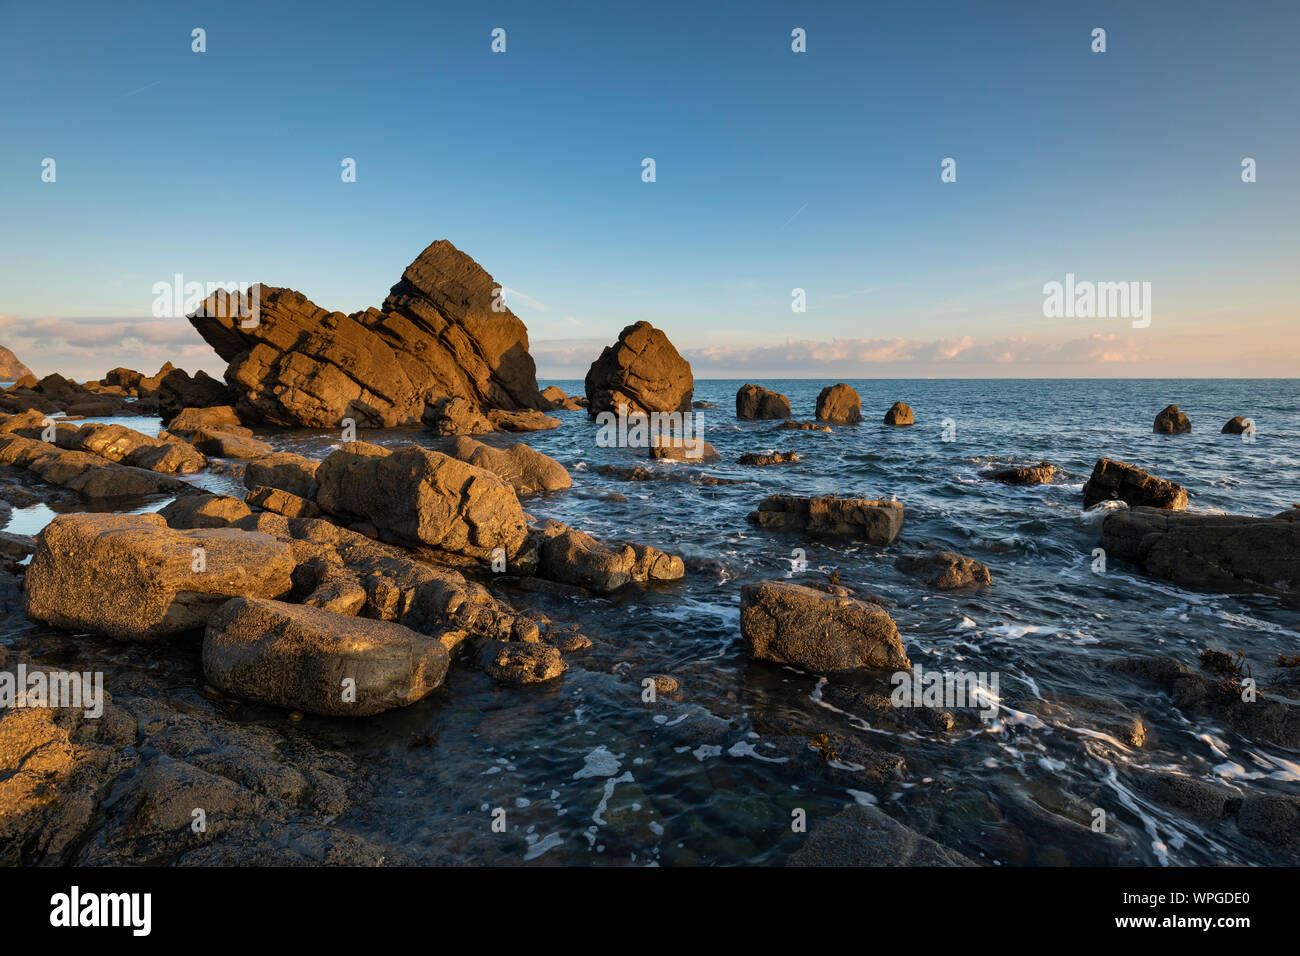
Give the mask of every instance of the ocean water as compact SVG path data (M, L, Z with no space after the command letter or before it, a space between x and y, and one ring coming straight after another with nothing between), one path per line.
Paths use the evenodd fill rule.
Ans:
M596 447L597 426L582 412L560 412L561 429L522 436L488 436L490 444L524 441L569 467L573 489L526 500L525 510L613 540L636 540L684 555L692 569L683 582L598 599L537 594L497 581L508 600L580 625L596 645L569 656L570 671L550 685L510 691L468 667L454 667L443 690L411 707L364 721L305 718L293 726L360 758L368 773L359 802L335 823L429 863L780 864L806 839L790 822L802 810L810 830L849 803L867 802L984 864L1188 865L1297 863L1295 855L1240 839L1233 824L1201 822L1150 797L1139 784L1146 773L1178 774L1258 791L1300 793L1300 757L1180 710L1155 689L1106 670L1119 656L1170 656L1194 666L1205 648L1242 651L1263 688L1300 703L1276 657L1300 652L1300 612L1271 598L1186 591L1112 561L1103 575L1090 570L1102 513L1081 510L1081 487L1099 456L1117 457L1187 486L1193 510L1269 515L1300 501L1300 384L1295 380L891 381L850 381L862 397L865 422L831 432L774 432L774 424L734 418L735 381L698 381L695 398L718 406L698 413L722 462L656 464L677 475L708 474L740 483L712 485L685 480L623 482L597 474L599 465L646 463L632 450ZM997 673L1000 702L995 720L943 734L854 709L854 695L891 692L880 675L817 675L749 660L738 631L741 586L765 578L825 579L833 571L842 585L886 599L913 662L927 669ZM782 492L897 497L907 510L901 538L889 548L760 533L745 518L764 496ZM989 565L995 583L973 592L933 592L893 568L896 557L922 545L953 549ZM979 478L986 466L1042 461L1062 469L1051 485L1013 488ZM261 435L279 448L323 458L338 435L286 429ZM796 419L811 420L821 381L755 380L788 396ZM1150 731L1146 746L1129 746L1112 733L1107 711L1135 712ZM1191 435L1152 434L1154 414L1171 402L1191 416ZM643 703L641 679L667 673L682 684L679 699ZM760 469L734 464L740 453L798 450L801 461ZM197 647L169 649L178 688L195 686ZM380 444L443 444L416 428L358 434ZM881 778L864 771L862 754L901 756L904 768ZM888 428L880 419L896 399L914 407L914 427ZM8 530L35 531L53 512L17 510ZM1218 432L1236 414L1256 421L1256 441ZM288 718L270 709L245 707L240 719L277 726ZM194 478L214 491L243 492L223 475ZM823 733L840 742L830 758L815 740ZM1107 833L1090 829L1097 808L1106 811ZM495 809L506 810L506 833L491 828ZM805 552L808 570L791 569L798 548ZM582 394L582 382L559 381L567 393Z

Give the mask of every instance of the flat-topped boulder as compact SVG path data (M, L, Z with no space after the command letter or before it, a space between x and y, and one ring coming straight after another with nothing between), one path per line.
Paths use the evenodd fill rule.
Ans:
M905 508L897 501L832 496L810 497L786 495L775 495L762 500L756 511L749 514L748 519L761 528L777 532L848 536L879 546L890 545L902 530Z
M1036 485L1050 483L1057 471L1056 467L1045 461L1034 465L1016 465L988 470L981 473L980 477L986 479L1014 485Z
M461 435L453 441L446 451L450 456L496 474L513 486L517 494L524 495L569 488L572 484L571 476L563 466L552 458L521 443L512 444L504 447L494 447Z
M901 556L895 563L895 567L907 574L915 576L931 587L942 590L989 585L992 581L988 567L980 562L952 551L945 550L936 552L928 551Z
M221 691L243 699L299 711L332 716L367 716L416 702L441 685L449 667L449 652L436 637L424 635L394 623L336 614L319 608L253 598L235 598L221 605L208 620L202 647L203 669L208 682Z
M861 402L858 393L850 386L843 382L822 389L816 400L816 419L820 422L828 422L834 424L855 424L861 422Z
M273 453L274 449L269 443L244 435L210 427L202 427L193 433L191 440L196 448L208 456L223 458L245 460L261 458Z
M621 408L628 414L662 412L691 412L694 383L690 365L678 352L664 333L643 320L624 328L613 345L606 347L590 368L585 379L585 392L588 403L588 413L593 417L602 412L619 413Z
M909 670L911 666L892 618L879 605L789 582L764 581L744 586L742 591L740 629L750 655L760 660L793 665L824 674L865 668Z
M525 325L509 310L501 285L476 262L444 239L428 246L405 271L380 308L348 314L324 310L295 290L258 286L245 297L217 291L189 320L229 366L226 373L237 413L243 422L338 428L349 418L362 428L420 423L428 403L451 397L463 397L474 409L541 410L549 406L539 393ZM252 318L254 292L258 298L256 319Z
M1188 496L1187 489L1171 481L1154 476L1135 466L1103 457L1096 464L1090 478L1083 487L1084 508L1088 508L1105 501L1118 500L1132 506L1148 506L1173 510L1182 510L1187 506Z
M494 473L412 444L395 451L362 442L349 442L326 458L315 471L319 487L315 500L323 510L338 517L368 522L393 541L424 545L488 562L498 548L511 558L519 551L527 536L526 520L513 488Z
M29 617L62 629L93 632L121 640L152 642L204 626L210 614L225 601L235 596L280 597L290 592L295 559L289 546L267 535L230 528L172 529L158 513L129 515L90 513L58 515L40 534L26 580L23 609Z
M246 487L251 490L260 487L278 488L302 498L314 499L318 491L317 473L319 462L294 453L278 452L249 462L245 469L243 479Z
M912 407L900 401L894 403L886 412L884 418L884 424L895 426L909 426L914 424L915 420Z
M739 389L736 396L736 414L738 418L752 420L791 419L791 408L786 396L754 384L746 384Z
M1185 587L1233 593L1257 593L1278 595L1292 603L1300 603L1300 523L1277 517L1176 513L1152 507L1136 507L1109 514L1102 524L1102 546L1109 555L1134 562L1150 575Z
M1177 405L1170 405L1157 414L1153 427L1153 432L1168 434L1189 433L1191 429L1191 424L1187 415L1181 411Z
M243 501L232 496L205 494L192 494L179 497L158 512L170 527L181 530L203 528L226 527L251 514L249 506Z
M203 408L184 408L166 424L167 432L187 438L194 433L203 428L223 430L233 434L251 435L252 431L243 427L233 407L229 406L215 406Z

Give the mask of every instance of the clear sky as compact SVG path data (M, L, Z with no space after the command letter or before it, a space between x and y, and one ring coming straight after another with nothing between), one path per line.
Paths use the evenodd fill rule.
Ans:
M512 291L508 302L528 326L542 378L578 377L625 324L644 319L664 329L703 377L1296 376L1300 363L1300 2L1215 2L874 2L414 3L25 3L3 0L0 45L0 340L37 371L96 378L113 365L224 368L183 318L153 319L153 285L180 272L188 281L257 281L298 289L323 307L349 312L379 304L404 267L431 241L448 237ZM1045 318L1043 286L1070 273L1082 280L1151 282L1151 326L1136 330L1127 318ZM956 159L957 182L941 182L941 160ZM1257 161L1257 182L1242 183L1242 158ZM1091 52L1093 28L1106 29L1106 53ZM342 159L356 159L356 183L341 181ZM206 53L191 52L193 28L206 30ZM490 51L495 27L506 29L506 53ZM792 52L792 29L805 29L807 53ZM807 312L791 311L793 288L806 290ZM42 182L43 159L56 160L56 182ZM656 160L656 182L641 181L645 157Z

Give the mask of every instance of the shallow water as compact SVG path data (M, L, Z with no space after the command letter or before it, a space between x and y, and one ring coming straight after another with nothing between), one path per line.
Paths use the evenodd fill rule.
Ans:
M476 671L457 666L440 692L408 709L357 722L308 718L295 725L364 759L369 793L337 824L398 847L419 861L442 863L779 863L805 839L791 830L792 811L805 810L810 828L851 801L873 802L946 845L987 863L1258 864L1298 861L1233 839L1234 830L1189 820L1135 791L1132 780L1144 767L1279 792L1300 793L1300 754L1245 739L1175 708L1164 695L1103 669L1109 660L1130 655L1172 656L1193 665L1207 647L1245 652L1266 691L1279 653L1300 653L1300 613L1268 598L1187 592L1113 562L1104 575L1091 572L1101 513L1082 514L1081 487L1099 456L1119 458L1189 487L1192 509L1271 515L1300 500L1300 388L1296 381L855 381L868 421L832 432L773 432L773 423L734 419L735 381L699 381L695 398L718 405L699 414L722 463L657 466L743 481L711 487L683 481L623 482L596 474L599 465L645 463L631 451L596 447L597 426L582 412L560 412L561 429L522 436L488 436L492 444L523 440L570 468L574 489L525 501L525 509L608 538L642 541L697 560L683 583L606 598L578 599L504 589L512 601L579 624L597 645L569 658L565 678L541 688L504 691ZM890 693L880 679L812 675L747 660L739 635L739 595L745 581L790 576L795 548L805 549L810 578L835 570L844 585L888 600L912 661L928 669L998 673L1002 706L993 722L943 735L879 723L844 704L844 688ZM762 497L779 492L897 497L908 509L901 539L888 549L760 534L744 519ZM995 585L975 592L930 592L892 567L897 555L924 544L955 549L990 566ZM1138 750L1118 742L1081 704L1050 711L1041 702L1067 695L1118 702L1143 717L1157 742ZM823 732L906 758L902 775L878 783L847 757L825 763L807 743ZM1019 489L982 480L979 471L992 464L1043 460L1064 469L1052 485ZM280 448L323 458L339 436L320 432L275 431L260 435ZM788 395L796 419L811 419L820 382L766 380L759 383ZM681 700L642 703L640 680L655 673L671 674L682 684ZM1154 414L1172 401L1192 418L1192 435L1152 434ZM742 451L800 451L800 462L758 469L733 464ZM443 444L416 428L358 434L380 444ZM895 399L912 404L918 424L894 429L878 422ZM54 513L39 506L16 513L9 529L32 533ZM1255 419L1256 442L1218 432L1234 414ZM243 494L228 475L203 475L204 487ZM1106 809L1111 832L1100 837L1088 828L1094 808ZM285 716L249 707L246 718L274 724ZM495 808L506 809L506 833L490 828ZM581 382L557 382L567 393L582 394Z

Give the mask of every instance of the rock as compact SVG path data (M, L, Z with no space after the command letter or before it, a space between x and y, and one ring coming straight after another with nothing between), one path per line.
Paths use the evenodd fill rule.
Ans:
M516 687L549 681L559 677L568 669L558 649L548 644L511 642L489 640L481 642L476 655L476 664L497 682Z
M330 455L315 472L320 486L315 500L324 511L344 518L369 522L395 540L429 546L484 561L491 561L494 551L501 548L507 558L513 558L527 537L526 521L513 488L493 473L412 444L393 452L364 442L349 442Z
M1054 465L1044 461L1034 465L1019 465L982 472L981 477L987 479L1017 485L1036 485L1049 483L1057 472Z
M830 426L813 422L795 421L788 421L776 426L773 430L816 431L827 433L831 433L832 430Z
M225 384L212 378L200 369L192 378L183 369L173 369L161 378L157 388L157 397L159 410L163 418L171 419L187 408L204 408L229 404L229 392Z
M60 446L97 455L108 460L161 473L172 474L193 474L207 466L207 459L197 450L185 442L166 437L154 438L117 424L88 424L67 435L61 428L56 441Z
M487 418L494 431L521 432L531 432L549 430L559 427L561 421L534 410L513 411L509 410L492 409L488 411Z
M192 493L194 489L184 481L140 468L118 464L84 452L63 450L51 444L15 435L0 435L0 464L9 464L24 468L51 484L62 486L90 499L143 496L168 493L173 494Z
M224 692L243 699L327 716L367 716L416 702L441 686L449 665L449 654L441 642L393 623L340 615L322 609L253 598L235 598L222 605L208 620L202 650L204 674L211 684Z
M535 532L539 538L537 575L551 580L579 586L601 593L613 592L627 584L679 580L685 575L685 568L681 558L645 545L626 543L607 545L584 533L555 522L548 522Z
M748 519L761 528L777 532L850 536L878 546L886 546L892 543L902 529L904 517L904 505L895 501L834 497L811 497L776 495L761 500L757 511L749 514Z
M1154 423L1153 431L1157 433L1173 434L1180 433L1190 433L1191 425L1187 415L1181 412L1177 405L1169 405L1156 416Z
M618 413L622 407L627 414L665 412L691 412L694 382L689 363L681 357L663 332L642 321L624 328L613 345L606 347L590 368L584 381L589 415L593 417L602 412Z
M116 367L105 374L102 383L107 386L116 386L132 392L138 391L140 383L144 378L143 373L122 367Z
M1300 798L1292 794L1251 793L1242 800L1238 814L1238 825L1242 832L1272 845L1284 847L1292 851L1300 851Z
M472 403L467 399L459 397L439 399L430 403L422 414L422 420L435 434L445 436L486 434L495 430L488 418Z
M757 385L747 384L739 389L736 396L736 414L739 419L788 419L792 416L789 401L785 396Z
M274 448L270 444L253 438L207 428L201 428L194 433L192 440L195 446L205 454L215 457L245 460L261 458L274 453Z
M894 403L884 416L884 423L893 426L909 426L914 424L914 414L910 406L900 401Z
M248 505L240 499L224 495L195 494L178 497L158 513L171 528L179 530L226 527L251 514Z
M1226 422L1221 430L1221 434L1241 434L1253 427L1253 420L1240 416L1235 416Z
M844 382L823 388L819 394L816 403L816 417L818 421L836 424L855 424L861 422L861 403L857 392Z
M765 454L749 453L742 454L738 460L738 464L749 466L765 466L782 463L790 463L798 461L801 457L798 453L792 451L783 453L779 452Z
M568 410L572 411L581 410L584 406L574 399L570 397L561 389L557 386L550 386L540 392L542 397L551 403L551 410Z
M316 503L280 489L263 486L258 486L250 491L245 500L248 505L289 517L300 518L316 518L321 516L321 511Z
M234 409L228 405L203 408L185 408L174 417L166 426L168 432L184 437L188 437L201 429L211 429L223 431L233 434L251 436L252 430L243 428Z
M1103 457L1096 464L1090 478L1083 487L1084 507L1088 508L1106 500L1120 500L1132 506L1146 506L1176 510L1185 509L1188 499L1187 490L1174 482L1153 476L1135 466Z
M347 417L363 428L419 423L429 403L446 398L463 398L477 411L543 409L549 405L540 395L525 325L504 305L501 286L471 258L443 239L428 246L395 284L381 307L347 315L322 309L293 290L261 286L258 321L248 321L249 299L218 292L189 318L201 335L230 364L226 374L239 416L244 422L338 428Z
M680 689L678 680L668 675L660 674L655 674L647 678L654 683L656 697L662 696L667 697L673 696L678 694Z
M0 532L0 567L12 574L20 568L22 562L36 550L36 540L31 536L6 532Z
M1212 514L1173 514L1157 508L1134 507L1109 514L1102 523L1102 546L1109 556L1131 561L1153 576L1187 587L1233 593L1260 593L1277 595L1294 603L1300 602L1300 524L1275 518Z
M656 460L665 460L695 462L706 462L719 460L721 456L711 444L698 435L685 437L674 433L654 435L648 450L649 458Z
M762 581L742 588L740 626L748 651L756 659L801 667L821 674L866 668L910 670L911 666L892 618L883 608L871 603L788 582Z
M13 381L32 376L31 370L23 363L17 357L10 349L0 345L0 380Z
M942 590L992 584L990 572L987 566L977 561L951 551L940 551L904 555L895 562L895 567L905 573L921 577L928 586Z
M115 639L151 642L202 627L213 610L233 596L280 597L291 591L294 560L291 548L269 536L230 528L174 530L157 514L124 515L87 513L58 515L37 537L37 549L28 570L23 610L30 617L62 629L104 634Z
M1136 778L1138 789L1158 802L1177 810L1193 819L1202 820L1219 820L1224 818L1234 806L1240 803L1241 793L1223 785L1198 779L1181 773L1167 772L1141 772Z
M1273 516L1274 518L1290 522L1295 522L1300 520L1300 504L1293 504L1292 507ZM17 502L13 502L11 497L10 499L15 506L22 507Z
M319 462L294 453L280 452L250 461L244 470L244 484L250 490L262 486L281 489L303 499L315 499L318 490L317 473Z
M521 443L514 444L501 448L492 447L465 436L456 438L446 453L452 457L496 474L513 486L517 494L524 495L570 488L573 482L567 470L555 460Z
M804 845L787 860L788 866L869 867L919 866L923 867L976 865L968 858L939 844L896 821L876 807L856 805L850 806L820 825L813 828Z

